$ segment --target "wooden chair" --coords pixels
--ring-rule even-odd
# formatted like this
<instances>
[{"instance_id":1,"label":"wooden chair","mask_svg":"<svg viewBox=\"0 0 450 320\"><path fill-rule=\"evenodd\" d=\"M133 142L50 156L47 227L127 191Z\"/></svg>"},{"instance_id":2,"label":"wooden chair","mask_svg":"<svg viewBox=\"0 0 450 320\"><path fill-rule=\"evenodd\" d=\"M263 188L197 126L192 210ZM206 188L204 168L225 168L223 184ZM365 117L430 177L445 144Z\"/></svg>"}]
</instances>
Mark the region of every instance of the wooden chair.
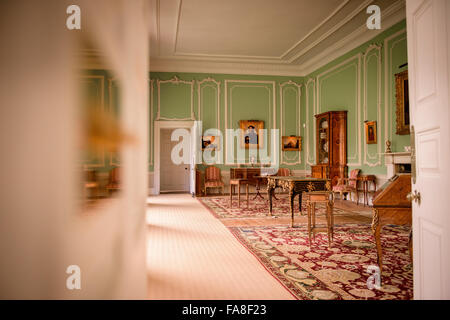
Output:
<instances>
[{"instance_id":1,"label":"wooden chair","mask_svg":"<svg viewBox=\"0 0 450 320\"><path fill-rule=\"evenodd\" d=\"M238 189L238 208L240 208L240 197L241 185L245 185L246 189L246 193L247 207L249 206L249 181L247 178L247 171L243 172L237 171L232 168L231 170L230 168L230 208L232 208L233 194L235 190L236 185Z\"/></svg>"},{"instance_id":2,"label":"wooden chair","mask_svg":"<svg viewBox=\"0 0 450 320\"><path fill-rule=\"evenodd\" d=\"M107 190L110 195L112 191L117 191L121 189L120 176L120 169L117 167L116 167L112 169L109 174L109 181L105 188Z\"/></svg>"},{"instance_id":3,"label":"wooden chair","mask_svg":"<svg viewBox=\"0 0 450 320\"><path fill-rule=\"evenodd\" d=\"M207 188L221 188L221 192L223 196L224 190L224 184L221 179L221 173L219 168L214 166L210 166L206 168L205 173L204 192L206 196L207 194Z\"/></svg>"},{"instance_id":4,"label":"wooden chair","mask_svg":"<svg viewBox=\"0 0 450 320\"><path fill-rule=\"evenodd\" d=\"M311 235L312 233L315 241L315 232L322 231L326 231L328 235L328 244L330 248L334 237L334 216L333 212L334 200L334 193L329 191L312 191L310 192L304 192L302 197L306 200L307 210L307 224L308 230L309 244L311 247ZM315 205L321 203L326 205L326 226L316 226L316 220Z\"/></svg>"},{"instance_id":5,"label":"wooden chair","mask_svg":"<svg viewBox=\"0 0 450 320\"><path fill-rule=\"evenodd\" d=\"M348 178L339 178L338 181L337 185L335 185L332 189L334 193L340 193L340 198L342 201L344 193L345 194L352 193L356 193L356 198L357 206L359 203L359 191L357 186L358 178L360 171L360 169L353 169L350 173L350 177Z\"/></svg>"},{"instance_id":6,"label":"wooden chair","mask_svg":"<svg viewBox=\"0 0 450 320\"><path fill-rule=\"evenodd\" d=\"M290 169L286 168L279 168L277 174L277 176L291 176L291 174Z\"/></svg>"}]
</instances>

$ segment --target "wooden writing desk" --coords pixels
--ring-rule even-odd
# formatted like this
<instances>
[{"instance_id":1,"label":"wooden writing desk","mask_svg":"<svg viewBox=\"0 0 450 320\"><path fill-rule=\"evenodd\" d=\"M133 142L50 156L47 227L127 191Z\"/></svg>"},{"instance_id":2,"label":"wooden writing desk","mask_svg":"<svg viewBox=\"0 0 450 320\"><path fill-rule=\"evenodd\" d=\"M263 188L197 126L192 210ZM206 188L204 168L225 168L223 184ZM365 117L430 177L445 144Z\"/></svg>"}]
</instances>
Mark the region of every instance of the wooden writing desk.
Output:
<instances>
[{"instance_id":1,"label":"wooden writing desk","mask_svg":"<svg viewBox=\"0 0 450 320\"><path fill-rule=\"evenodd\" d=\"M412 225L412 213L411 202L407 199L407 195L411 190L411 174L405 174L403 175L396 175L390 178L379 190L374 196L373 203L373 214L372 229L375 239L377 252L378 264L381 271L382 269L382 251L380 233L383 226L387 224L402 225ZM412 258L412 242L410 236L409 246L410 254Z\"/></svg>"}]
</instances>

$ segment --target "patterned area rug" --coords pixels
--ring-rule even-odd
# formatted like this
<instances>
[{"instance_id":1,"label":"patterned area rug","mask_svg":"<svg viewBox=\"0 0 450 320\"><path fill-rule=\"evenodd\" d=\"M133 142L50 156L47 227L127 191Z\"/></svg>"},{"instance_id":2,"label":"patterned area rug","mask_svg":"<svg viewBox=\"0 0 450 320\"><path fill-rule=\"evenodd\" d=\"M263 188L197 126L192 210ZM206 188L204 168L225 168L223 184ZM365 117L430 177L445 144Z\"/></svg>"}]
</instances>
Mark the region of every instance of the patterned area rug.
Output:
<instances>
[{"instance_id":1,"label":"patterned area rug","mask_svg":"<svg viewBox=\"0 0 450 320\"><path fill-rule=\"evenodd\" d=\"M229 196L217 197L213 197L197 198L215 217L220 219L239 218L259 218L267 216L269 211L267 200L258 198L252 201L253 195L250 196L249 207L247 205L245 196L241 197L241 208L238 208L238 202L237 197L233 197L233 206L230 208ZM273 199L273 216L290 216L290 206L288 197L284 194L280 195L277 195L278 200ZM334 215L346 215L351 214L351 212L334 207ZM294 207L294 211L297 216L299 214L298 205L298 198L295 198ZM323 214L325 210L324 206L317 205L317 214ZM306 213L306 207L302 202L303 212Z\"/></svg>"},{"instance_id":2,"label":"patterned area rug","mask_svg":"<svg viewBox=\"0 0 450 320\"><path fill-rule=\"evenodd\" d=\"M409 229L396 226L384 226L381 239L383 247L383 269L381 289L368 289L367 280L370 275L367 270L368 265L376 265L376 251L370 225L347 224L343 226L335 226L333 247L328 248L328 239L326 233L317 233L310 250L307 237L306 227L294 228L283 226L229 227L234 236L257 257L267 270L287 288L297 299L333 299L342 300L365 299L413 299L413 286L412 267L407 246Z\"/></svg>"}]
</instances>

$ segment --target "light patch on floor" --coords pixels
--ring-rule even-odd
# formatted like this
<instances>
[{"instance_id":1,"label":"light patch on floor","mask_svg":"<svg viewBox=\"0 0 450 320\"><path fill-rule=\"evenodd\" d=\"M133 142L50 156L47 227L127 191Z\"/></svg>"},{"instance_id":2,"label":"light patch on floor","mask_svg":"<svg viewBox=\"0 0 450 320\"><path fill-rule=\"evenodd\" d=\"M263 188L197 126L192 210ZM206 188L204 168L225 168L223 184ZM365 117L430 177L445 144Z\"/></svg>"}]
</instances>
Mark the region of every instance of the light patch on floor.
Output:
<instances>
[{"instance_id":1,"label":"light patch on floor","mask_svg":"<svg viewBox=\"0 0 450 320\"><path fill-rule=\"evenodd\" d=\"M245 249L220 221L215 218L197 200L186 194L167 194L148 198L147 216L148 232L147 243L148 299L191 299L196 300L219 299L241 300L250 299L294 299L292 295L266 270L250 252Z\"/></svg>"}]
</instances>

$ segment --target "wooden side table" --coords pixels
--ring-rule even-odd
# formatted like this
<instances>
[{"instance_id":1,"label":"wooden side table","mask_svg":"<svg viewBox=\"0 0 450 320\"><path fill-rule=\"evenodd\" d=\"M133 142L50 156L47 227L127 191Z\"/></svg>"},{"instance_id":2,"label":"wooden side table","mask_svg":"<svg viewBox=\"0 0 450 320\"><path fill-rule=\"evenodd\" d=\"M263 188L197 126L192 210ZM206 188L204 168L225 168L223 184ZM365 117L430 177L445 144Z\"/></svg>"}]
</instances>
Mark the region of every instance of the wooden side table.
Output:
<instances>
[{"instance_id":1,"label":"wooden side table","mask_svg":"<svg viewBox=\"0 0 450 320\"><path fill-rule=\"evenodd\" d=\"M358 180L362 182L363 186L363 193L364 197L363 204L364 206L369 205L368 201L369 187L369 182L372 182L374 188L373 192L376 192L376 176L374 175L359 175L358 178Z\"/></svg>"},{"instance_id":2,"label":"wooden side table","mask_svg":"<svg viewBox=\"0 0 450 320\"><path fill-rule=\"evenodd\" d=\"M238 208L240 208L240 187L241 185L245 185L246 186L246 190L247 208L249 205L249 184L248 179L242 178L234 178L230 179L230 209L232 206L232 198L235 186L239 187L238 188Z\"/></svg>"},{"instance_id":3,"label":"wooden side table","mask_svg":"<svg viewBox=\"0 0 450 320\"><path fill-rule=\"evenodd\" d=\"M307 207L308 225L307 223L308 228L309 244L311 247L311 235L312 233L315 240L315 233L318 231L326 231L328 235L328 243L330 248L333 240L334 228L334 214L333 216L334 194L329 191L312 191L310 192L306 192L303 194L305 198ZM327 226L316 226L315 216L315 205L318 203L322 203L326 205L326 218Z\"/></svg>"}]
</instances>

